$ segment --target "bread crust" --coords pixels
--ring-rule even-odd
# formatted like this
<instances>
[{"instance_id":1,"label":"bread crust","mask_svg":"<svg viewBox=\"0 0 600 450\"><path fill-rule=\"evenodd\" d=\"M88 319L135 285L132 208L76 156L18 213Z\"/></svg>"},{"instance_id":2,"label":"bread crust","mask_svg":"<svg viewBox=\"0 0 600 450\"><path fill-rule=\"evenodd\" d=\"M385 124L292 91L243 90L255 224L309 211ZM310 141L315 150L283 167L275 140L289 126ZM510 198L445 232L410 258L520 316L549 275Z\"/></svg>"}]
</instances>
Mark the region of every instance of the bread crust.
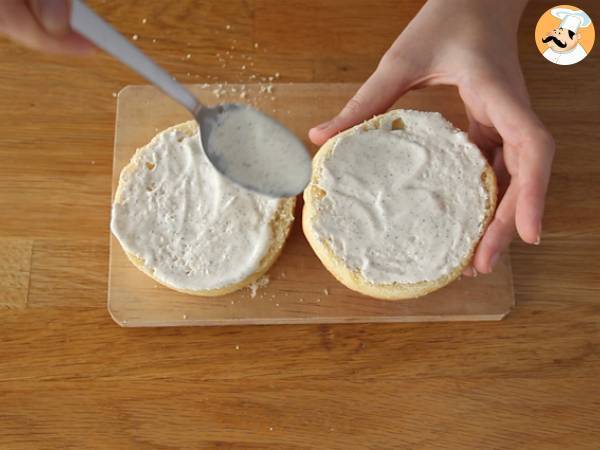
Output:
<instances>
[{"instance_id":1,"label":"bread crust","mask_svg":"<svg viewBox=\"0 0 600 450\"><path fill-rule=\"evenodd\" d=\"M470 264L477 245L495 212L497 200L497 181L492 168L487 162L481 174L481 178L484 188L488 194L488 198L482 230L466 257L450 273L435 280L411 283L374 284L366 280L358 271L350 269L341 259L336 256L331 247L326 241L320 239L315 232L313 225L317 215L319 202L326 194L319 186L321 170L325 161L332 151L337 138L351 133L357 129L366 130L379 129L386 115L393 115L396 111L389 111L388 113L375 117L363 123L345 131L329 139L319 150L313 160L313 169L310 184L303 193L304 203L302 215L302 228L307 239L317 256L332 275L345 286L353 290L371 297L387 300L400 300L420 297L439 289L447 285L459 277Z\"/></svg>"},{"instance_id":2,"label":"bread crust","mask_svg":"<svg viewBox=\"0 0 600 450\"><path fill-rule=\"evenodd\" d=\"M228 285L217 289L203 290L189 290L170 285L158 279L154 275L153 268L147 266L143 260L135 255L123 249L130 261L140 270L157 282L173 290L192 295L209 297L220 296L239 290L253 283L266 273L281 253L294 221L294 210L296 202L296 197L281 199L270 225L272 234L271 243L267 252L260 262L258 269L240 282ZM118 202L122 196L122 181L125 174L136 170L143 160L144 149L150 145L158 136L157 134L149 144L136 150L135 154L121 172L118 186L115 195L114 202ZM196 133L197 127L195 121L189 121L174 126L162 131L159 135L166 132L175 130L190 136Z\"/></svg>"}]
</instances>

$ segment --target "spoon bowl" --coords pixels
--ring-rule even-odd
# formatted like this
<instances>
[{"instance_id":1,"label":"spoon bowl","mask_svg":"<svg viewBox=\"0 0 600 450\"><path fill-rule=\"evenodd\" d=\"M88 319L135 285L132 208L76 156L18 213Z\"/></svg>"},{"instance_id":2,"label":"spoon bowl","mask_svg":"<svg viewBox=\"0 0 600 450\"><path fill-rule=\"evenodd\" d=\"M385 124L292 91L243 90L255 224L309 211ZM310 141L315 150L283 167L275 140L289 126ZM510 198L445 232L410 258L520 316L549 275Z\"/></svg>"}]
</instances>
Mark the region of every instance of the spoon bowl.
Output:
<instances>
[{"instance_id":1,"label":"spoon bowl","mask_svg":"<svg viewBox=\"0 0 600 450\"><path fill-rule=\"evenodd\" d=\"M311 158L303 143L282 124L258 110L242 104L224 104L209 108L202 108L194 115L199 126L202 146L208 158L216 169L226 177L245 188L272 197L287 197L294 196L303 191L309 182L311 174Z\"/></svg>"}]
</instances>

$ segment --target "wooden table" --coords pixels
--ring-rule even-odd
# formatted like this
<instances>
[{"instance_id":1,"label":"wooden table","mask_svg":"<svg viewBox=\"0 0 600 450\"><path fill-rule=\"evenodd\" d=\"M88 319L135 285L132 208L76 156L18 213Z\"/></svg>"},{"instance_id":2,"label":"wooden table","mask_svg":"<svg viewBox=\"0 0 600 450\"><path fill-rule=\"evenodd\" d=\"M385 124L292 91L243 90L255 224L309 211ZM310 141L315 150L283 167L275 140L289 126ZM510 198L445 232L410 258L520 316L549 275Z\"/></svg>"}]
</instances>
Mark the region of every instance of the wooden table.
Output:
<instances>
[{"instance_id":1,"label":"wooden table","mask_svg":"<svg viewBox=\"0 0 600 450\"><path fill-rule=\"evenodd\" d=\"M558 68L547 63L535 50L532 31L538 16L553 3L531 3L520 27L521 56L534 107L554 134L558 145L541 247L535 248L516 242L512 247L517 309L500 323L464 323L143 329L122 329L113 323L106 310L108 231L115 92L125 85L142 81L105 55L84 59L40 55L0 40L0 449L88 449L273 448L597 449L600 445L600 123L600 47L577 66ZM139 34L138 44L185 82L245 81L241 54L254 54L253 72L266 77L280 71L282 81L300 82L359 81L367 77L385 48L420 7L419 1L385 1L373 6L361 1L157 1L89 2L128 35ZM600 5L582 1L577 3L599 22ZM235 55L224 69L215 54L228 51Z\"/></svg>"}]
</instances>

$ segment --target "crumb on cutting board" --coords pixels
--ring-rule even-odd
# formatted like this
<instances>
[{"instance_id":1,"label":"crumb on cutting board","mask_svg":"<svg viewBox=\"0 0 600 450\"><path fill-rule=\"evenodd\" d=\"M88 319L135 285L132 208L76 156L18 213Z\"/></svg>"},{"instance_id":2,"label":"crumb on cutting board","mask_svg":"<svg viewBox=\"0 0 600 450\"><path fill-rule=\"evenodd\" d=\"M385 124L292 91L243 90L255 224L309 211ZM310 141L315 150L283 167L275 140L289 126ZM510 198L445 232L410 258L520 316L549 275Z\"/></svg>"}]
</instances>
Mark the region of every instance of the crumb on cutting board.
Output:
<instances>
[{"instance_id":1,"label":"crumb on cutting board","mask_svg":"<svg viewBox=\"0 0 600 450\"><path fill-rule=\"evenodd\" d=\"M270 280L268 275L264 275L256 281L250 284L248 287L250 290L250 294L251 298L255 298L257 294L258 289L264 287L268 285Z\"/></svg>"}]
</instances>

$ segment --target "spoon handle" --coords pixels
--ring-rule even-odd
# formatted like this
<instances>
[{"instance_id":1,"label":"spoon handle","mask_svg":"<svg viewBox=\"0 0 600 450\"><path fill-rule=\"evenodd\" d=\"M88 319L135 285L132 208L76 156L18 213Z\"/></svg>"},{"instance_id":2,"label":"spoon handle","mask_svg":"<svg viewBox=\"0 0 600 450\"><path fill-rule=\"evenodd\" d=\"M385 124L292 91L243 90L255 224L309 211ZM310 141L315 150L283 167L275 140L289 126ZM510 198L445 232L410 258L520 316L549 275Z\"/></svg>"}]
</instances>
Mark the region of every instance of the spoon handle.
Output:
<instances>
[{"instance_id":1,"label":"spoon handle","mask_svg":"<svg viewBox=\"0 0 600 450\"><path fill-rule=\"evenodd\" d=\"M121 34L99 16L80 0L72 0L70 24L73 29L126 65L155 85L172 98L187 108L194 115L201 106L194 95L182 85L174 80L168 72L163 69L130 42Z\"/></svg>"}]
</instances>

